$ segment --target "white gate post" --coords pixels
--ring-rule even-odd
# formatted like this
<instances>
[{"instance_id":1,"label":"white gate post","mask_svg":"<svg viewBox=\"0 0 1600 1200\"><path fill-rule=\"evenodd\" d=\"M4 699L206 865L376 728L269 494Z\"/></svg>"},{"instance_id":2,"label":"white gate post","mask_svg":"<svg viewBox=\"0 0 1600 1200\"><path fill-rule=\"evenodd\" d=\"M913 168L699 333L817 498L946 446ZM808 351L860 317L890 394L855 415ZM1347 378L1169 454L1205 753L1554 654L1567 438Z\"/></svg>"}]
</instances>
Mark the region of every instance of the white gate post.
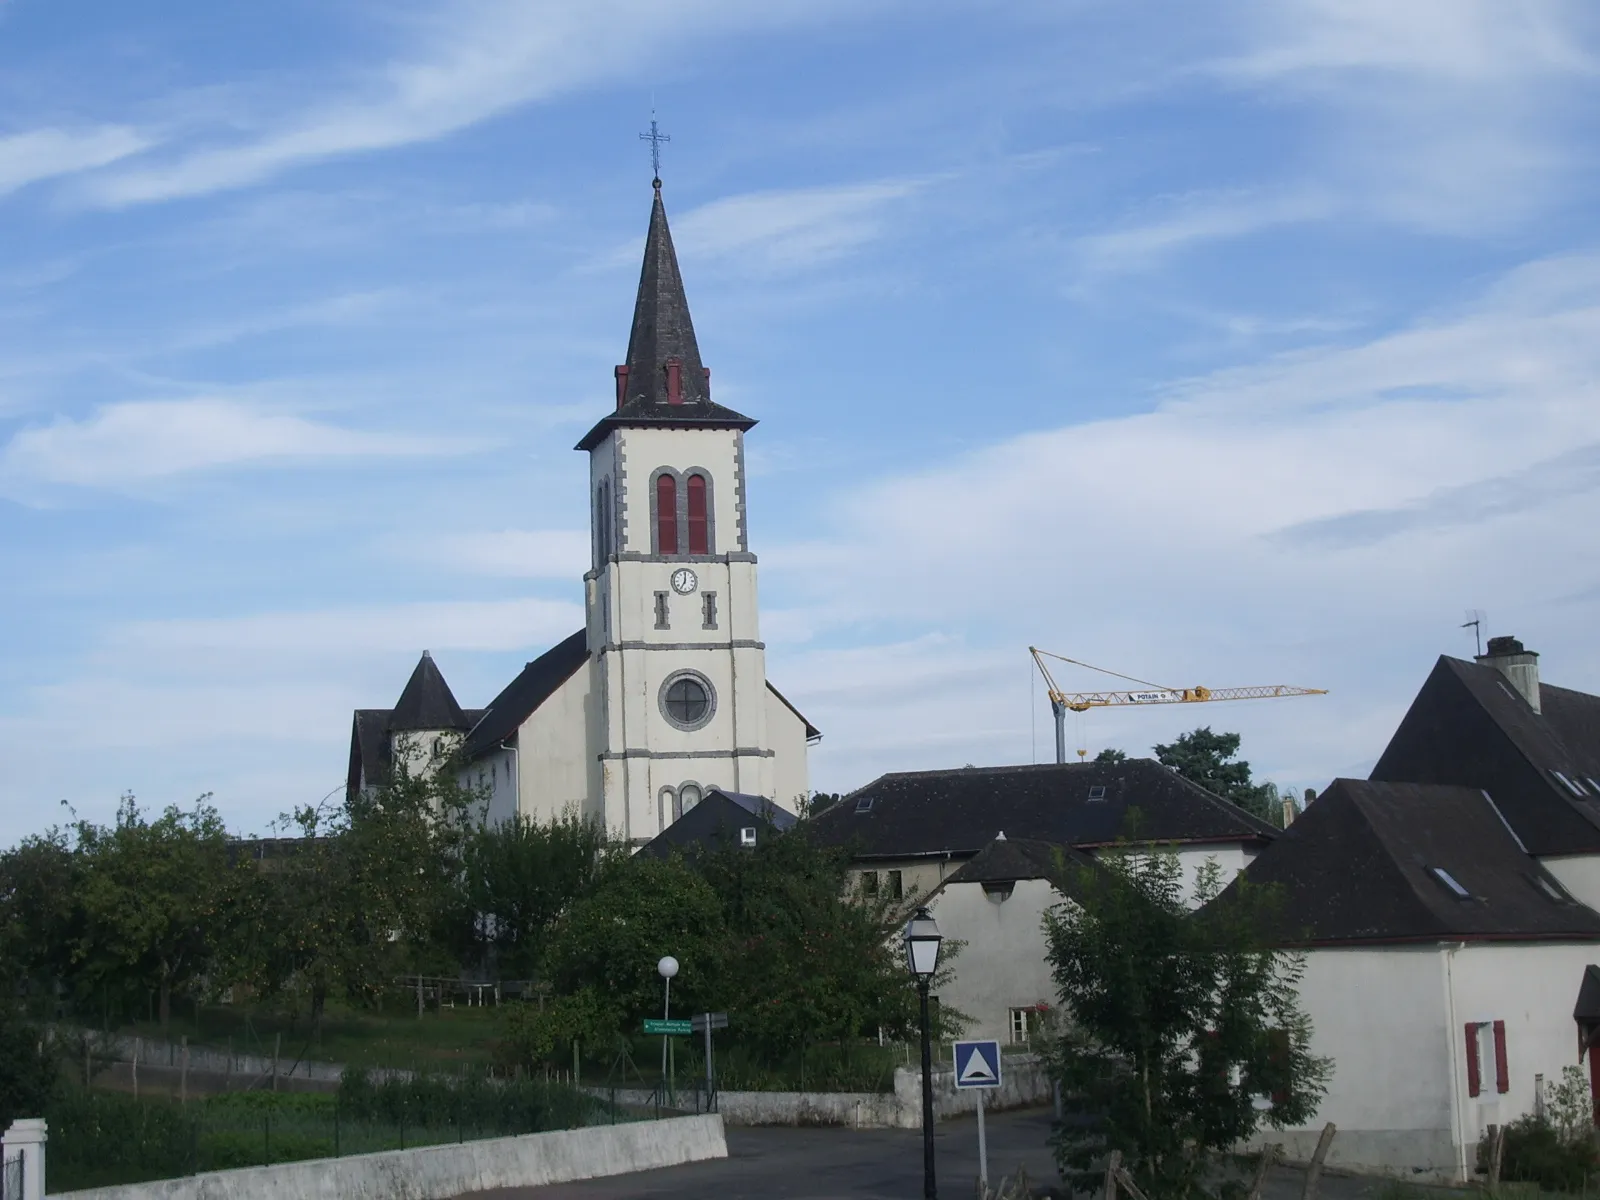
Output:
<instances>
[{"instance_id":1,"label":"white gate post","mask_svg":"<svg viewBox=\"0 0 1600 1200\"><path fill-rule=\"evenodd\" d=\"M45 1200L45 1146L47 1139L46 1121L42 1118L19 1118L4 1133L0 1153L9 1158L20 1151L23 1155L23 1187L22 1200Z\"/></svg>"}]
</instances>

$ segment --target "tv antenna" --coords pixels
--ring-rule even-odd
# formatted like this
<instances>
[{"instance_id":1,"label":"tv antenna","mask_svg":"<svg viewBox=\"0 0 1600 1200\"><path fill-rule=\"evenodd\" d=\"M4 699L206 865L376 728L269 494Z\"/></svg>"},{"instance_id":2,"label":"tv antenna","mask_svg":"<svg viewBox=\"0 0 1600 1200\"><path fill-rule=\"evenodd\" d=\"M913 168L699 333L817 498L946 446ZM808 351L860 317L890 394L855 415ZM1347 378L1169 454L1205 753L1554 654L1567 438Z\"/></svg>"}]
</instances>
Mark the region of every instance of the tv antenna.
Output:
<instances>
[{"instance_id":1,"label":"tv antenna","mask_svg":"<svg viewBox=\"0 0 1600 1200\"><path fill-rule=\"evenodd\" d=\"M1466 611L1467 620L1459 627L1465 629L1471 627L1474 631L1476 655L1482 657L1482 645L1481 628L1485 618L1484 612L1476 609L1471 609Z\"/></svg>"}]
</instances>

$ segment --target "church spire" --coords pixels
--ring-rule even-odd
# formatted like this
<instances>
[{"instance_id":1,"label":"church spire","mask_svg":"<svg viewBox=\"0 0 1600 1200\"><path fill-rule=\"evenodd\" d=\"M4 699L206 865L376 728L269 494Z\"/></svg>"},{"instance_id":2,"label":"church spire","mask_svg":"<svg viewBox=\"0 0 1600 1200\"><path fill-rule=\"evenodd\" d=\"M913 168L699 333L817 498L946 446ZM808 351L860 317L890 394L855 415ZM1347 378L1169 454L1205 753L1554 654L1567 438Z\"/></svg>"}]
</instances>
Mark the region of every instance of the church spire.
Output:
<instances>
[{"instance_id":1,"label":"church spire","mask_svg":"<svg viewBox=\"0 0 1600 1200\"><path fill-rule=\"evenodd\" d=\"M577 449L590 451L612 428L657 425L678 427L749 429L757 422L711 400L709 377L701 359L661 193L660 178L653 180L654 195L625 363L616 368L616 407L579 442Z\"/></svg>"},{"instance_id":2,"label":"church spire","mask_svg":"<svg viewBox=\"0 0 1600 1200\"><path fill-rule=\"evenodd\" d=\"M709 401L709 385L698 347L659 185L657 178L625 366L626 376L618 381L619 413L659 415L658 405L703 405Z\"/></svg>"}]
</instances>

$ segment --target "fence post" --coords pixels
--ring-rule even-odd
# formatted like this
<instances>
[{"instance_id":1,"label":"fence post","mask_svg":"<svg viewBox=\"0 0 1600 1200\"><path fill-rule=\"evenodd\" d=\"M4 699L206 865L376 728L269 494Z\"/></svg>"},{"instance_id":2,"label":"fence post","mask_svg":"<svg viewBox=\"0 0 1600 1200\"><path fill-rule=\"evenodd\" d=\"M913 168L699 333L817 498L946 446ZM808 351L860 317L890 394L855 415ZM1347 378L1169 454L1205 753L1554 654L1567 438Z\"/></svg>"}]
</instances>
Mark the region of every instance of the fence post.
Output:
<instances>
[{"instance_id":1,"label":"fence post","mask_svg":"<svg viewBox=\"0 0 1600 1200\"><path fill-rule=\"evenodd\" d=\"M1121 1160L1122 1156L1120 1150L1112 1150L1108 1158L1104 1183L1103 1200L1117 1200L1117 1175L1121 1167Z\"/></svg>"},{"instance_id":2,"label":"fence post","mask_svg":"<svg viewBox=\"0 0 1600 1200\"><path fill-rule=\"evenodd\" d=\"M1248 1195L1247 1200L1260 1200L1262 1191L1274 1159L1277 1147L1272 1144L1265 1144L1261 1149L1256 1172Z\"/></svg>"},{"instance_id":3,"label":"fence post","mask_svg":"<svg viewBox=\"0 0 1600 1200\"><path fill-rule=\"evenodd\" d=\"M23 1189L20 1200L44 1200L46 1183L45 1174L45 1147L48 1137L47 1124L44 1118L17 1118L6 1130L0 1142L0 1158L9 1158L20 1154L22 1161L21 1168Z\"/></svg>"},{"instance_id":4,"label":"fence post","mask_svg":"<svg viewBox=\"0 0 1600 1200\"><path fill-rule=\"evenodd\" d=\"M334 1157L341 1157L340 1128L340 1107L336 1098L334 1117Z\"/></svg>"},{"instance_id":5,"label":"fence post","mask_svg":"<svg viewBox=\"0 0 1600 1200\"><path fill-rule=\"evenodd\" d=\"M279 1061L282 1035L280 1031L275 1035L271 1068L271 1088L274 1093L278 1090Z\"/></svg>"},{"instance_id":6,"label":"fence post","mask_svg":"<svg viewBox=\"0 0 1600 1200\"><path fill-rule=\"evenodd\" d=\"M1490 1146L1487 1189L1491 1196L1498 1196L1503 1157L1505 1131L1503 1125L1493 1124L1488 1127Z\"/></svg>"},{"instance_id":7,"label":"fence post","mask_svg":"<svg viewBox=\"0 0 1600 1200\"><path fill-rule=\"evenodd\" d=\"M1324 1164L1336 1132L1335 1123L1329 1122L1322 1132L1307 1170L1302 1200L1315 1200Z\"/></svg>"},{"instance_id":8,"label":"fence post","mask_svg":"<svg viewBox=\"0 0 1600 1200\"><path fill-rule=\"evenodd\" d=\"M180 1104L186 1104L187 1098L187 1077L189 1065L189 1051L187 1035L182 1035L181 1041L180 1092Z\"/></svg>"},{"instance_id":9,"label":"fence post","mask_svg":"<svg viewBox=\"0 0 1600 1200\"><path fill-rule=\"evenodd\" d=\"M138 1076L137 1072L140 1044L140 1039L135 1039L132 1055L131 1065L132 1087L134 1099L138 1099Z\"/></svg>"}]
</instances>

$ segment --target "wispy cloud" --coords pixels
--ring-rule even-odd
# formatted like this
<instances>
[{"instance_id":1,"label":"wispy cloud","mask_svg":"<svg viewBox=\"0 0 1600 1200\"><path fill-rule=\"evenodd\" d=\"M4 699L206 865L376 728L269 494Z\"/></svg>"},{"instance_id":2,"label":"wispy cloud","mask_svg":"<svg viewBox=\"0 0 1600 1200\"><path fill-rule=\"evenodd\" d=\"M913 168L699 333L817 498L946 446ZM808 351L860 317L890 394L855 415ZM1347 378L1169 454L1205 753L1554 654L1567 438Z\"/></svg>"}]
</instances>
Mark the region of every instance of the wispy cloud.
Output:
<instances>
[{"instance_id":1,"label":"wispy cloud","mask_svg":"<svg viewBox=\"0 0 1600 1200\"><path fill-rule=\"evenodd\" d=\"M1319 219L1329 215L1335 207L1329 197L1308 191L1278 194L1241 191L1229 194L1204 193L1166 200L1156 205L1157 214L1112 230L1083 237L1075 244L1087 269L1095 274L1145 269L1194 245L1245 236L1269 228Z\"/></svg>"},{"instance_id":2,"label":"wispy cloud","mask_svg":"<svg viewBox=\"0 0 1600 1200\"><path fill-rule=\"evenodd\" d=\"M389 553L409 561L422 560L460 572L492 577L519 578L578 579L588 567L590 555L588 534L577 530L509 530L454 533L432 537L413 535L390 540L386 545Z\"/></svg>"},{"instance_id":3,"label":"wispy cloud","mask_svg":"<svg viewBox=\"0 0 1600 1200\"><path fill-rule=\"evenodd\" d=\"M102 126L82 129L41 128L0 138L0 196L37 182L104 166L140 152L152 144L151 139L133 129L121 126Z\"/></svg>"},{"instance_id":4,"label":"wispy cloud","mask_svg":"<svg viewBox=\"0 0 1600 1200\"><path fill-rule=\"evenodd\" d=\"M457 438L440 439L352 430L294 415L270 412L232 399L200 399L168 401L138 401L108 406L81 420L64 418L19 430L0 453L0 491L19 497L47 484L118 489L192 472L248 464L342 461L364 458L427 455L460 451L464 444Z\"/></svg>"},{"instance_id":5,"label":"wispy cloud","mask_svg":"<svg viewBox=\"0 0 1600 1200\"><path fill-rule=\"evenodd\" d=\"M626 75L641 64L669 59L676 47L699 44L715 34L819 20L860 9L834 0L783 0L754 6L731 0L694 0L666 5L649 0L595 0L581 5L517 0L451 0L407 21L414 48L347 84L339 97L299 106L288 117L271 122L263 135L232 141L182 153L167 161L103 173L85 185L85 196L93 203L114 207L172 199L250 185L302 164L434 140L518 106Z\"/></svg>"},{"instance_id":6,"label":"wispy cloud","mask_svg":"<svg viewBox=\"0 0 1600 1200\"><path fill-rule=\"evenodd\" d=\"M848 185L753 193L727 197L696 208L674 222L674 237L678 244L701 261L737 261L742 270L760 274L821 266L882 236L892 218L892 205L915 194L926 183L915 180L882 180Z\"/></svg>"}]
</instances>

